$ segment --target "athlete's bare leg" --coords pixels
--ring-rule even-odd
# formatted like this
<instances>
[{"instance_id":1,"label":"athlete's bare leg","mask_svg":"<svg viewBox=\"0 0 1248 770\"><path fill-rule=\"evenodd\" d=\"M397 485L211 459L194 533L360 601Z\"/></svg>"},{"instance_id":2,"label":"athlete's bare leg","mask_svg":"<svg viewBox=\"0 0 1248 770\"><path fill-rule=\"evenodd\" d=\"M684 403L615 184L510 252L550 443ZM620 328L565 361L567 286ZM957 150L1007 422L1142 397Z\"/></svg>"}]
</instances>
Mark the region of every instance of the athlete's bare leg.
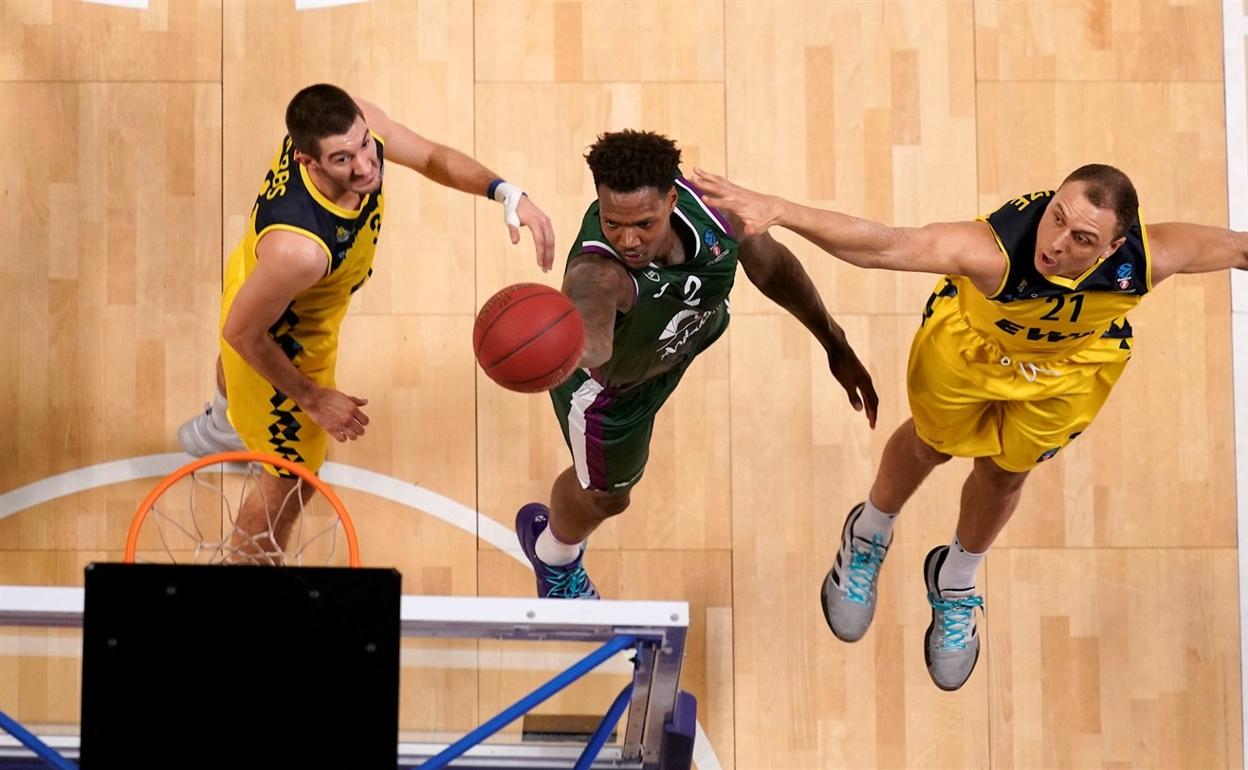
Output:
<instances>
[{"instance_id":1,"label":"athlete's bare leg","mask_svg":"<svg viewBox=\"0 0 1248 770\"><path fill-rule=\"evenodd\" d=\"M964 483L961 498L961 506L956 533L958 541L966 550L975 553L985 553L995 540L1017 507L1021 497L1022 488L1029 472L1013 472L1003 469L989 458L975 458L973 470Z\"/></svg>"},{"instance_id":2,"label":"athlete's bare leg","mask_svg":"<svg viewBox=\"0 0 1248 770\"><path fill-rule=\"evenodd\" d=\"M298 478L280 477L261 470L257 475L256 485L249 493L240 509L235 529L230 538L231 560L238 563L281 564L281 555L288 544L291 530L302 510L316 491Z\"/></svg>"},{"instance_id":3,"label":"athlete's bare leg","mask_svg":"<svg viewBox=\"0 0 1248 770\"><path fill-rule=\"evenodd\" d=\"M948 461L951 455L938 452L920 439L915 431L913 419L909 419L894 432L887 443L870 493L871 501L881 511L897 513L936 466Z\"/></svg>"},{"instance_id":4,"label":"athlete's bare leg","mask_svg":"<svg viewBox=\"0 0 1248 770\"><path fill-rule=\"evenodd\" d=\"M551 495L551 532L558 541L571 544L582 542L605 520L624 511L631 503L628 489L615 493L582 489L572 466L559 475L553 485Z\"/></svg>"}]
</instances>

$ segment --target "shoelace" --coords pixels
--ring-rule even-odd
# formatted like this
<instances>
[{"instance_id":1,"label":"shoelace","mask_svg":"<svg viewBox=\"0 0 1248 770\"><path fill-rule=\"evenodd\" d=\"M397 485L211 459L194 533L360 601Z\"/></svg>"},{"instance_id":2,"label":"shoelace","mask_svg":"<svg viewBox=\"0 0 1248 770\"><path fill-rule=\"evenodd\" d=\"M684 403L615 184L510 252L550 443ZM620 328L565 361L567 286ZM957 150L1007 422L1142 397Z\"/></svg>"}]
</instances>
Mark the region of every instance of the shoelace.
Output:
<instances>
[{"instance_id":1,"label":"shoelace","mask_svg":"<svg viewBox=\"0 0 1248 770\"><path fill-rule=\"evenodd\" d=\"M945 600L938 598L934 593L929 593L928 598L931 607L941 613L941 623L942 635L941 648L945 650L965 650L973 623L973 610L984 605L984 598L978 595Z\"/></svg>"},{"instance_id":2,"label":"shoelace","mask_svg":"<svg viewBox=\"0 0 1248 770\"><path fill-rule=\"evenodd\" d=\"M1015 365L1021 374L1030 382L1035 382L1040 373L1056 376L1060 376L1060 372L1042 367L1038 366L1031 362L1015 361L1008 356L1003 356L1000 361L1001 365L1009 367Z\"/></svg>"},{"instance_id":3,"label":"shoelace","mask_svg":"<svg viewBox=\"0 0 1248 770\"><path fill-rule=\"evenodd\" d=\"M869 547L862 547L851 543L851 562L848 569L846 590L848 600L865 605L870 602L870 593L886 553L881 534L875 533Z\"/></svg>"},{"instance_id":4,"label":"shoelace","mask_svg":"<svg viewBox=\"0 0 1248 770\"><path fill-rule=\"evenodd\" d=\"M586 594L589 581L583 566L578 564L575 568L567 569L548 567L546 579L550 587L547 592L547 598L555 598L574 599Z\"/></svg>"}]
</instances>

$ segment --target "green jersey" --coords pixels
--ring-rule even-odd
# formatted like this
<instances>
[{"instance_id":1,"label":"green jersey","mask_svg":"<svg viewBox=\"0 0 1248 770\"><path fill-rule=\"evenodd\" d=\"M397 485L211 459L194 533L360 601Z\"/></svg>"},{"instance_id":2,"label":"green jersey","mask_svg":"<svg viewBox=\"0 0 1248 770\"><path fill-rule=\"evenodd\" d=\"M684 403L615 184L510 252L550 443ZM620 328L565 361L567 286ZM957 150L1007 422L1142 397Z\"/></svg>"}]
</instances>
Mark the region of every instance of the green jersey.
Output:
<instances>
[{"instance_id":1,"label":"green jersey","mask_svg":"<svg viewBox=\"0 0 1248 770\"><path fill-rule=\"evenodd\" d=\"M681 240L688 258L679 265L652 265L629 273L635 288L635 301L628 313L616 313L612 354L609 361L589 373L601 384L611 390L625 390L684 365L722 334L729 321L728 299L736 272L738 243L724 216L704 202L695 187L681 176L676 179L677 202L670 223ZM595 254L616 259L620 258L602 232L598 200L589 205L568 262L582 254Z\"/></svg>"}]
</instances>

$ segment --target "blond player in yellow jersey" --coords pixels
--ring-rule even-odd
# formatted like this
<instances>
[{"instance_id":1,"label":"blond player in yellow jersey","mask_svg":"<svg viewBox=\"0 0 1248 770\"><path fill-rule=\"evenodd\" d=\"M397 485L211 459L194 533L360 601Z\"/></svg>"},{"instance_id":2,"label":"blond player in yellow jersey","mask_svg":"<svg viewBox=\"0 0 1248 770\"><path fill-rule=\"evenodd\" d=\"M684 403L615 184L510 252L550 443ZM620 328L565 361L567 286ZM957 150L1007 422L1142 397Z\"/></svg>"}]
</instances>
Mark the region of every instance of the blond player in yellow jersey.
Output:
<instances>
[{"instance_id":1,"label":"blond player in yellow jersey","mask_svg":"<svg viewBox=\"0 0 1248 770\"><path fill-rule=\"evenodd\" d=\"M335 375L340 326L352 296L369 279L385 208L383 181L388 162L411 168L439 184L500 201L513 244L519 242L519 226L531 229L541 269L548 270L553 262L554 239L550 221L517 185L506 183L471 157L422 137L386 115L381 109L329 84L306 87L294 96L286 110L287 133L261 186L244 236L229 258L224 277L217 398L207 410L178 429L183 449L195 456L241 448L278 455L317 472L324 460L329 440L355 440L366 432L366 400L338 390ZM234 546L253 556L281 550L300 507L295 502L281 511L297 481L269 467L240 510Z\"/></svg>"},{"instance_id":2,"label":"blond player in yellow jersey","mask_svg":"<svg viewBox=\"0 0 1248 770\"><path fill-rule=\"evenodd\" d=\"M867 499L852 509L843 527L840 548L822 587L823 609L831 630L841 639L854 642L866 632L874 614L879 571L891 542L894 517L933 468L954 456L975 458L964 487L954 539L928 553L923 570L933 616L925 637L925 660L934 683L944 690L960 689L972 672L980 652L975 612L984 602L974 585L979 563L1017 506L1029 470L1054 456L1093 422L1131 355L1132 333L1125 316L1155 285L1175 274L1248 268L1248 233L1185 223L1144 224L1139 218L1137 193L1127 175L1108 165L1088 165L1075 170L1057 190L1024 194L977 221L896 228L834 212L814 209L745 189L702 171L694 175L709 204L738 215L748 236L776 225L790 229L842 260L861 267L943 274L926 306L910 352L907 382L912 415L889 439Z\"/></svg>"}]
</instances>

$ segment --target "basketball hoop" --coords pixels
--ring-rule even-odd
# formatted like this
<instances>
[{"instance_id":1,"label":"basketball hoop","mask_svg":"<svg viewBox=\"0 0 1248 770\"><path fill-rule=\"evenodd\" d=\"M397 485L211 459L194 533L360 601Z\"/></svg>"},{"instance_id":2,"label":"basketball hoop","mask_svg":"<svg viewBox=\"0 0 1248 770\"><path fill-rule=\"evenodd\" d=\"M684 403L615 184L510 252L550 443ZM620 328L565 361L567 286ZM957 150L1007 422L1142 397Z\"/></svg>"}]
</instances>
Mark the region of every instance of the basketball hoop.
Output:
<instances>
[{"instance_id":1,"label":"basketball hoop","mask_svg":"<svg viewBox=\"0 0 1248 770\"><path fill-rule=\"evenodd\" d=\"M251 451L235 451L206 456L189 463L165 477L140 504L129 529L123 561L133 564L140 549L145 555L141 561L205 564L330 565L340 556L339 529L345 542L348 567L361 566L357 535L345 505L325 482L302 466L279 457ZM267 500L260 490L261 465L271 465L298 477L295 487L281 500ZM238 517L249 494L261 503L267 528L247 532L239 526ZM333 512L326 515L323 505L312 505L319 496ZM210 478L218 470L204 471L213 466L220 466L221 478ZM279 546L280 532L286 534L285 547Z\"/></svg>"}]
</instances>

